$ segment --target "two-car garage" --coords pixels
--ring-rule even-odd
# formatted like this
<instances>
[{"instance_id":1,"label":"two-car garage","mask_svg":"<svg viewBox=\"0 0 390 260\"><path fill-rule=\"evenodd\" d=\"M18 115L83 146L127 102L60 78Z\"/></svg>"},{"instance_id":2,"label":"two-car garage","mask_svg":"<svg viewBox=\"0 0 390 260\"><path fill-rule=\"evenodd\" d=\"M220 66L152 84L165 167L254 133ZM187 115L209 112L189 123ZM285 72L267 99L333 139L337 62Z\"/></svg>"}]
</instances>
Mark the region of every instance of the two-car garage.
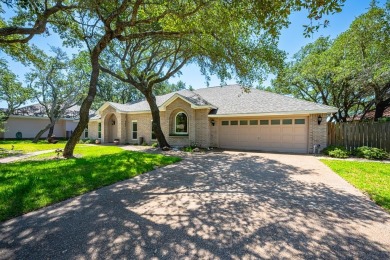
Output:
<instances>
[{"instance_id":1,"label":"two-car garage","mask_svg":"<svg viewBox=\"0 0 390 260\"><path fill-rule=\"evenodd\" d=\"M308 116L303 117L287 117L251 118L247 119L239 118L224 118L219 120L218 128L219 136L219 145L221 148L240 149L281 152L308 153Z\"/></svg>"}]
</instances>

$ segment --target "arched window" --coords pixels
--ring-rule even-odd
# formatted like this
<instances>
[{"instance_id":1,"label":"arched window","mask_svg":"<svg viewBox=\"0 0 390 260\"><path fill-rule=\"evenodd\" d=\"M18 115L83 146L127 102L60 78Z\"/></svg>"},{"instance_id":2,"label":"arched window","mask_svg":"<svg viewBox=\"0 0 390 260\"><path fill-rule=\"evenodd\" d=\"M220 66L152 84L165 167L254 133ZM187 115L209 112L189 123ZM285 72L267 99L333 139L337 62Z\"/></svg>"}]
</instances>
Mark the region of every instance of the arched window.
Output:
<instances>
[{"instance_id":1,"label":"arched window","mask_svg":"<svg viewBox=\"0 0 390 260\"><path fill-rule=\"evenodd\" d=\"M175 133L182 134L187 134L188 132L188 123L187 116L184 112L180 112L176 114L175 121Z\"/></svg>"}]
</instances>

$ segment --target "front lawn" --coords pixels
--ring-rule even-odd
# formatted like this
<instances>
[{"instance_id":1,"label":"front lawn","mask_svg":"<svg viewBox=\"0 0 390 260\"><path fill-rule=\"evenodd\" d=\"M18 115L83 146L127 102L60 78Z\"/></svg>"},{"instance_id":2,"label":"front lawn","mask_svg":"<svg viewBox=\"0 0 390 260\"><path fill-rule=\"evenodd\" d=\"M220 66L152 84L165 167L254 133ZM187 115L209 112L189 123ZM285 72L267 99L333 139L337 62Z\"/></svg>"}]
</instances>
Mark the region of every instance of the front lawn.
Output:
<instances>
[{"instance_id":1,"label":"front lawn","mask_svg":"<svg viewBox=\"0 0 390 260\"><path fill-rule=\"evenodd\" d=\"M155 166L162 166L174 163L181 160L177 157L170 157L157 154L150 154L138 152L125 151L117 147L93 146L81 146L75 148L75 155L83 157L69 160L59 159L59 160L44 158L49 156L54 157L55 153L41 155L30 161L23 161L5 164L1 164L0 171L0 222L22 214L87 192L153 170Z\"/></svg>"},{"instance_id":2,"label":"front lawn","mask_svg":"<svg viewBox=\"0 0 390 260\"><path fill-rule=\"evenodd\" d=\"M323 159L321 161L331 168L335 172L343 178L362 191L368 194L372 200L374 200L377 204L390 211L390 164L386 163L374 162L360 162L352 161L330 160Z\"/></svg>"},{"instance_id":3,"label":"front lawn","mask_svg":"<svg viewBox=\"0 0 390 260\"><path fill-rule=\"evenodd\" d=\"M13 146L13 150L19 151L22 153L28 153L38 151L47 150L58 149L62 149L66 146L66 141L59 141L59 142L55 144L51 144L44 140L40 140L37 144L34 143L33 144L31 140L4 140L0 141L0 148L6 149L7 150L11 150Z\"/></svg>"}]
</instances>

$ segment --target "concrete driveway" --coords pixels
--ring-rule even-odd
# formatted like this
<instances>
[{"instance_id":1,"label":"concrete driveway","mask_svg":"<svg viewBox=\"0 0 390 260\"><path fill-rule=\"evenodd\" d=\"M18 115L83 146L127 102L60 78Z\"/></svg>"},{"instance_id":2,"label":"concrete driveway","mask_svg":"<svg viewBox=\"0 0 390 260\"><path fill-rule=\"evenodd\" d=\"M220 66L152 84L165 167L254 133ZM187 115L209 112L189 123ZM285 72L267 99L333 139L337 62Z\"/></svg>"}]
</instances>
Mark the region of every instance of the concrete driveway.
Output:
<instances>
[{"instance_id":1,"label":"concrete driveway","mask_svg":"<svg viewBox=\"0 0 390 260\"><path fill-rule=\"evenodd\" d=\"M383 210L331 171L315 158L311 156L253 153L226 152L189 156L181 162L52 206L11 220L0 224L0 259L7 259L171 259L245 259L266 258L383 259L390 259L390 215Z\"/></svg>"}]
</instances>

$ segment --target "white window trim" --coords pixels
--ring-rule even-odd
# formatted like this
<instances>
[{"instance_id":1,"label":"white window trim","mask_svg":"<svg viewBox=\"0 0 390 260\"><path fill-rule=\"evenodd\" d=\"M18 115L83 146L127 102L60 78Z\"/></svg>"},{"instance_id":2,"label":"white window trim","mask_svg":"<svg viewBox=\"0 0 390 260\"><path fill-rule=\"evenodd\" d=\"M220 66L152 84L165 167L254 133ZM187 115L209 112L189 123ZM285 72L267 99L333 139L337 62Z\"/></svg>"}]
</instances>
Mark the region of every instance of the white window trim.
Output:
<instances>
[{"instance_id":1,"label":"white window trim","mask_svg":"<svg viewBox=\"0 0 390 260\"><path fill-rule=\"evenodd\" d=\"M97 134L98 132L98 137L96 138L100 139L102 135L102 125L100 121L98 124ZM100 125L100 131L99 130L99 123ZM100 133L100 137L99 138L99 133Z\"/></svg>"},{"instance_id":2,"label":"white window trim","mask_svg":"<svg viewBox=\"0 0 390 260\"><path fill-rule=\"evenodd\" d=\"M187 113L183 112L185 111L181 111L177 113L176 112L175 119L174 130L175 134L182 135L188 135L189 131L188 133L189 125L189 121ZM176 122L178 114L179 114L182 113L186 115L187 119L187 132L176 132L176 124L177 126Z\"/></svg>"},{"instance_id":3,"label":"white window trim","mask_svg":"<svg viewBox=\"0 0 390 260\"><path fill-rule=\"evenodd\" d=\"M131 139L133 140L137 140L138 138L138 121L136 120L132 120L131 123ZM137 123L137 131L134 131L133 126L134 128L133 123ZM134 139L133 137L133 133L136 132L137 134L137 138Z\"/></svg>"},{"instance_id":4,"label":"white window trim","mask_svg":"<svg viewBox=\"0 0 390 260\"><path fill-rule=\"evenodd\" d=\"M151 141L156 141L157 139L158 138L153 139L153 120L151 120Z\"/></svg>"},{"instance_id":5,"label":"white window trim","mask_svg":"<svg viewBox=\"0 0 390 260\"><path fill-rule=\"evenodd\" d=\"M89 136L88 127L88 125L84 130L84 139L90 138L87 136Z\"/></svg>"}]
</instances>

